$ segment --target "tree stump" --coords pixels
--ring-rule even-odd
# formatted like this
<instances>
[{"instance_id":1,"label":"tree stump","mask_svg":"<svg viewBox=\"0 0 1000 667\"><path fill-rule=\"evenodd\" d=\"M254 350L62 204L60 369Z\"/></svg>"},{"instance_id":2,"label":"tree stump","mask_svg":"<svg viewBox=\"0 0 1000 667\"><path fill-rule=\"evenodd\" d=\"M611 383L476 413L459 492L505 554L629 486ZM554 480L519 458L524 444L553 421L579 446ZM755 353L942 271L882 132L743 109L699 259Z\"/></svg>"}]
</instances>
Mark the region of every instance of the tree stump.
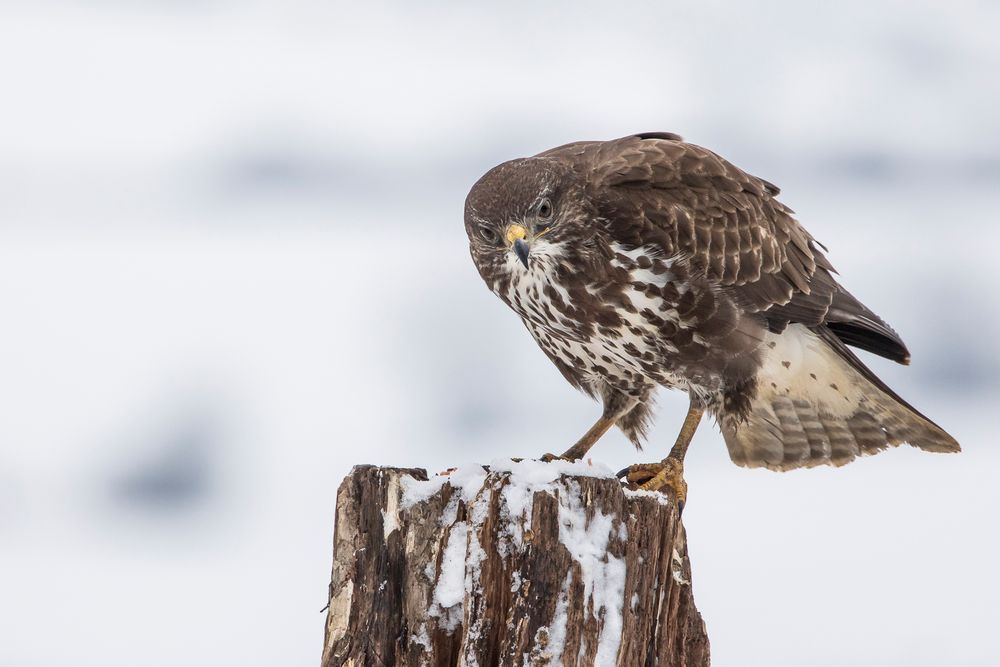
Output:
<instances>
[{"instance_id":1,"label":"tree stump","mask_svg":"<svg viewBox=\"0 0 1000 667\"><path fill-rule=\"evenodd\" d=\"M626 490L607 468L576 462L501 461L428 478L424 470L356 466L338 488L333 565L322 667L338 665L598 665L709 665L709 645L703 621L693 602L685 533L673 501L662 494Z\"/></svg>"}]
</instances>

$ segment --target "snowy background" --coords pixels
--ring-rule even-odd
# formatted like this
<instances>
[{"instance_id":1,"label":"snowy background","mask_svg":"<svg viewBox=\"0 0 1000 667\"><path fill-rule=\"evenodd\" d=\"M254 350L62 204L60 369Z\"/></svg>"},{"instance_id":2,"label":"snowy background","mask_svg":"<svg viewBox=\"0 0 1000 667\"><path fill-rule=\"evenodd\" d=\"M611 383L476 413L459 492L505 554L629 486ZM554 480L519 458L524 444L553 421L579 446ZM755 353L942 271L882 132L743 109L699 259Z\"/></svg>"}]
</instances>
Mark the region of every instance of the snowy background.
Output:
<instances>
[{"instance_id":1,"label":"snowy background","mask_svg":"<svg viewBox=\"0 0 1000 667\"><path fill-rule=\"evenodd\" d=\"M573 140L656 130L675 131L783 187L783 198L829 251L847 286L902 333L914 356L911 369L871 361L885 379L959 438L966 452L946 458L902 448L842 469L777 474L734 467L716 430L704 423L688 457L689 505L686 512L696 599L709 627L715 666L1000 664L996 625L1000 448L992 425L1000 399L998 219L1000 193L1000 9L995 2L666 2L611 8L605 3L504 3L502 12L456 2L351 4L314 0L6 1L0 8L0 666L315 665L320 656L336 486L352 464L364 462L429 468L558 450L574 441L598 414L597 406L568 387L513 315L483 287L468 256L461 215L466 190L491 165ZM647 460L658 459L677 433L684 396L663 394ZM593 453L614 470L638 459L622 436L613 433Z\"/></svg>"}]
</instances>

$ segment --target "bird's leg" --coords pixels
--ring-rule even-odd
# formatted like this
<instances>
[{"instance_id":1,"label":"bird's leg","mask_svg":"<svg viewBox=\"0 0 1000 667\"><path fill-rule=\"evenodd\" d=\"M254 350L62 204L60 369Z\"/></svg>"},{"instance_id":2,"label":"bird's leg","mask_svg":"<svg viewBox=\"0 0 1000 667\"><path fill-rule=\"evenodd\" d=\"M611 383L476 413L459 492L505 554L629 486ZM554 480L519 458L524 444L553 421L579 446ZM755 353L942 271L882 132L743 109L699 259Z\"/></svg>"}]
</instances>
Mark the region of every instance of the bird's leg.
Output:
<instances>
[{"instance_id":1,"label":"bird's leg","mask_svg":"<svg viewBox=\"0 0 1000 667\"><path fill-rule=\"evenodd\" d=\"M630 483L639 489L663 491L668 487L674 492L679 508L683 509L687 493L687 485L683 477L683 461L688 447L699 424L705 409L692 395L689 409L675 443L667 457L658 463L633 465L622 472Z\"/></svg>"},{"instance_id":2,"label":"bird's leg","mask_svg":"<svg viewBox=\"0 0 1000 667\"><path fill-rule=\"evenodd\" d=\"M574 461L583 458L592 447L615 423L615 419L602 415L592 427L571 447L560 456L549 454L543 455L542 461L550 461L560 459Z\"/></svg>"},{"instance_id":3,"label":"bird's leg","mask_svg":"<svg viewBox=\"0 0 1000 667\"><path fill-rule=\"evenodd\" d=\"M637 398L607 386L602 393L603 410L602 415L590 429L571 447L559 456L552 454L546 454L541 457L542 461L564 460L575 461L583 458L600 438L626 414L636 406Z\"/></svg>"}]
</instances>

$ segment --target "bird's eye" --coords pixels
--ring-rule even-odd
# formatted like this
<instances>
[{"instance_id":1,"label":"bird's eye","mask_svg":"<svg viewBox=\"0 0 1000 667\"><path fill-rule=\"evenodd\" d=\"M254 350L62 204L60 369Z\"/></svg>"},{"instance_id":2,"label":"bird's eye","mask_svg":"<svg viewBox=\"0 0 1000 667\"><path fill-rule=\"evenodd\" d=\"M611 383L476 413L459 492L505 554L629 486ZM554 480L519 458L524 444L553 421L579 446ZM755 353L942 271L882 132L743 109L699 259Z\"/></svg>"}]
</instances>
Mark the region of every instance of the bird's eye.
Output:
<instances>
[{"instance_id":1,"label":"bird's eye","mask_svg":"<svg viewBox=\"0 0 1000 667\"><path fill-rule=\"evenodd\" d=\"M482 238L486 241L493 244L497 243L499 239L497 232L490 227L484 225L479 227L479 233Z\"/></svg>"},{"instance_id":2,"label":"bird's eye","mask_svg":"<svg viewBox=\"0 0 1000 667\"><path fill-rule=\"evenodd\" d=\"M537 217L542 220L547 220L551 218L553 213L553 208L550 200L546 198L540 201L537 207Z\"/></svg>"}]
</instances>

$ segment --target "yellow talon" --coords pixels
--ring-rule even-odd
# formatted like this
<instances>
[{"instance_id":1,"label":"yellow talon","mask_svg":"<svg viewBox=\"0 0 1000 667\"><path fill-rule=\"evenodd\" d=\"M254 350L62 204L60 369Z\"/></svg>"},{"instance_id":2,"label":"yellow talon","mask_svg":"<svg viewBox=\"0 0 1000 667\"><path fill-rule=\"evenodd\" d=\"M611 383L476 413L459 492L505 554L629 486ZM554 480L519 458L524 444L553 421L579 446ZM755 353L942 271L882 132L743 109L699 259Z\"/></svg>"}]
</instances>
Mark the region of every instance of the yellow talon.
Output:
<instances>
[{"instance_id":1,"label":"yellow talon","mask_svg":"<svg viewBox=\"0 0 1000 667\"><path fill-rule=\"evenodd\" d=\"M683 509L687 494L687 484L683 477L683 463L677 459L669 456L659 463L641 464L636 464L628 468L627 479L633 487L641 490L665 492L668 488L673 492L679 508Z\"/></svg>"}]
</instances>

